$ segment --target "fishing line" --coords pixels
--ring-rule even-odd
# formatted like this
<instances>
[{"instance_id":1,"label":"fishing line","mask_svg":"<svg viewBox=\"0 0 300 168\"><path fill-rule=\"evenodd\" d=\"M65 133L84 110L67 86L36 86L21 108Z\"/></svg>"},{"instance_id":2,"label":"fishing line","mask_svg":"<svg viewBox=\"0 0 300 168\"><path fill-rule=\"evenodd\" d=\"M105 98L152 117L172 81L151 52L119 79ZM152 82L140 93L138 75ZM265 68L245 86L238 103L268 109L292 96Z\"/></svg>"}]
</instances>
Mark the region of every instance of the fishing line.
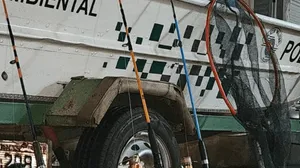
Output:
<instances>
[{"instance_id":1,"label":"fishing line","mask_svg":"<svg viewBox=\"0 0 300 168\"><path fill-rule=\"evenodd\" d=\"M39 142L38 143L36 132L34 125L34 123L30 107L29 105L27 96L24 83L21 69L20 65L16 48L15 43L14 37L10 23L9 17L8 16L8 12L5 0L2 0L4 11L6 18L8 28L11 41L15 59L10 62L12 64L16 64L17 69L22 89L26 107L28 117L33 141L34 154L35 154L37 165L38 168L45 167L45 164L42 155Z\"/></svg>"},{"instance_id":2,"label":"fishing line","mask_svg":"<svg viewBox=\"0 0 300 168\"><path fill-rule=\"evenodd\" d=\"M131 96L129 88L130 87L129 82L129 80L126 80L127 84L127 88L128 100L130 113L130 117L132 121L131 124L132 130L132 134L134 143L135 145L136 140L134 136L135 136L134 121L133 116L132 105ZM127 62L125 61L124 60L124 64L125 68L127 66ZM124 48L124 54L125 56L125 52L126 52ZM125 39L124 40L125 42Z\"/></svg>"},{"instance_id":3,"label":"fishing line","mask_svg":"<svg viewBox=\"0 0 300 168\"><path fill-rule=\"evenodd\" d=\"M140 95L143 107L145 117L148 127L149 140L150 142L152 152L154 160L154 167L157 168L162 168L160 161L159 151L157 145L154 131L151 126L151 122L144 94L142 87L140 78L139 76L137 67L135 59L135 54L134 54L132 45L130 37L126 19L125 14L123 8L122 1L120 0L118 0L123 21L125 28L127 38L128 42L128 49L130 53L132 60L136 77L137 82Z\"/></svg>"},{"instance_id":4,"label":"fishing line","mask_svg":"<svg viewBox=\"0 0 300 168\"><path fill-rule=\"evenodd\" d=\"M133 117L132 104L131 97L129 81L130 80L126 79L127 85L127 89L128 101L129 105L130 117L132 121L131 120L132 134L133 139L133 143L134 145L136 141L135 136L134 120ZM124 46L123 50L123 54L126 55L126 51L125 47L127 46ZM127 63L128 64L125 60L124 62L124 67L127 67ZM129 166L130 164L130 160L133 158L128 158L128 160L125 160L129 162ZM126 38L125 35L123 39L122 37L122 41L125 41ZM131 75L131 74L132 73L128 74ZM133 149L136 150L136 149L137 148ZM133 157L136 155L132 156ZM133 29L133 26L132 27Z\"/></svg>"},{"instance_id":5,"label":"fishing line","mask_svg":"<svg viewBox=\"0 0 300 168\"><path fill-rule=\"evenodd\" d=\"M207 168L209 167L209 163L206 148L204 142L201 135L201 132L198 119L197 116L196 107L195 109L194 100L192 94L189 77L188 74L185 57L182 45L181 37L179 29L178 22L176 16L175 8L173 2L173 0L170 0L172 7L173 15L175 23L176 30L178 38L178 45L179 45L182 58L183 65L185 73L188 90L190 97L191 104L192 106L193 114L195 122L196 129L198 140L198 145L200 154L202 161L202 166L203 168Z\"/></svg>"}]
</instances>

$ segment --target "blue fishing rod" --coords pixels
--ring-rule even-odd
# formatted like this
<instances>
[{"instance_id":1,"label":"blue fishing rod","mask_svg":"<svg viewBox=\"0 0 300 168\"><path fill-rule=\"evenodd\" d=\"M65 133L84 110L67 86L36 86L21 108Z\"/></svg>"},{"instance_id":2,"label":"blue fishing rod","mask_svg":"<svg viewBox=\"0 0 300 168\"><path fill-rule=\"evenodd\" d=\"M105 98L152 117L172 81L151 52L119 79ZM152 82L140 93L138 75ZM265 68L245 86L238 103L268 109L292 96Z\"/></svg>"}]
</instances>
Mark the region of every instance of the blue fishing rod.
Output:
<instances>
[{"instance_id":1,"label":"blue fishing rod","mask_svg":"<svg viewBox=\"0 0 300 168\"><path fill-rule=\"evenodd\" d=\"M198 140L198 145L200 154L202 161L202 167L205 168L209 168L209 163L206 149L205 144L202 138L199 123L197 116L196 109L194 104L194 100L192 94L189 77L188 74L185 57L182 45L181 37L177 19L176 16L175 8L173 2L173 0L170 0L172 7L173 15L175 23L175 26L178 38L178 45L180 48L180 50L182 58L183 65L185 73L188 90L192 107L193 114L194 116L195 124Z\"/></svg>"}]
</instances>

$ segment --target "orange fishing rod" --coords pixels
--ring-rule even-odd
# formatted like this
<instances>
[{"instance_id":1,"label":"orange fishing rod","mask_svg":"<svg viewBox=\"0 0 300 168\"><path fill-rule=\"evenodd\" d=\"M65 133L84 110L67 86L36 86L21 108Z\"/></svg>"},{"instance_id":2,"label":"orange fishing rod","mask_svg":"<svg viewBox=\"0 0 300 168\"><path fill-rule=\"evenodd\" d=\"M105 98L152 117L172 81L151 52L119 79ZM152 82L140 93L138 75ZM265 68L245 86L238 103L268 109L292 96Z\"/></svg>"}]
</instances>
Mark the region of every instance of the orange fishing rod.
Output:
<instances>
[{"instance_id":1,"label":"orange fishing rod","mask_svg":"<svg viewBox=\"0 0 300 168\"><path fill-rule=\"evenodd\" d=\"M18 57L17 51L16 49L14 37L10 23L9 17L8 16L8 12L5 0L2 0L4 12L6 17L7 24L12 45L12 47L15 59L9 63L14 64L16 64L17 69L19 78L20 80L22 90L25 102L27 113L29 120L30 127L33 140L33 144L34 152L37 164L37 167L40 168L45 167L45 164L42 155L39 142L38 143L36 132L34 125L34 123L30 107L29 105L26 91L20 64Z\"/></svg>"},{"instance_id":2,"label":"orange fishing rod","mask_svg":"<svg viewBox=\"0 0 300 168\"><path fill-rule=\"evenodd\" d=\"M122 17L123 22L125 27L125 30L128 42L128 49L130 53L132 60L133 66L134 64L134 69L138 86L139 91L141 99L145 117L148 127L149 139L153 156L154 160L154 164L155 168L162 168L160 161L159 151L157 145L154 131L151 126L151 121L150 119L148 110L144 94L142 87L141 80L139 76L135 56L132 45L130 37L128 28L125 14L121 0L118 0Z\"/></svg>"},{"instance_id":3,"label":"orange fishing rod","mask_svg":"<svg viewBox=\"0 0 300 168\"><path fill-rule=\"evenodd\" d=\"M221 95L232 115L235 116L237 113L233 106L232 105L229 101L226 95L220 80L218 73L214 64L212 50L211 52L210 39L210 21L211 15L214 5L216 2L216 0L212 0L209 5L208 7L206 23L205 32L206 43L206 47L210 65L216 81L218 87ZM276 60L275 60L271 44L270 43L267 38L267 36L264 30L264 28L258 17L257 17L253 11L247 4L247 3L242 0L237 0L247 11L252 16L259 27L264 39L268 51L271 56L271 58L275 73L275 91L274 93L272 103L275 99L276 94L277 96L279 85L278 68L276 64Z\"/></svg>"}]
</instances>

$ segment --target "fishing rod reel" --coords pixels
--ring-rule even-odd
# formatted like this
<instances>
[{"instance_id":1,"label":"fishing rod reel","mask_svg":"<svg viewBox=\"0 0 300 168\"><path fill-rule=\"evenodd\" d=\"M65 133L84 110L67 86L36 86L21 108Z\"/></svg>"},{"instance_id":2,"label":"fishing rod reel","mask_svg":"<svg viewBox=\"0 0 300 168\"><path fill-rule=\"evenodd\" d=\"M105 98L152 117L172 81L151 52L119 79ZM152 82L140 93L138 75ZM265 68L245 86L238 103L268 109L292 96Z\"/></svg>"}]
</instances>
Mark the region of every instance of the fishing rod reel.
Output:
<instances>
[{"instance_id":1,"label":"fishing rod reel","mask_svg":"<svg viewBox=\"0 0 300 168\"><path fill-rule=\"evenodd\" d=\"M182 165L182 168L193 168L192 164L192 160L191 157L184 157L184 159L183 157L181 161Z\"/></svg>"},{"instance_id":2,"label":"fishing rod reel","mask_svg":"<svg viewBox=\"0 0 300 168\"><path fill-rule=\"evenodd\" d=\"M143 165L140 159L139 155L133 155L129 160L129 167L127 168L143 168Z\"/></svg>"}]
</instances>

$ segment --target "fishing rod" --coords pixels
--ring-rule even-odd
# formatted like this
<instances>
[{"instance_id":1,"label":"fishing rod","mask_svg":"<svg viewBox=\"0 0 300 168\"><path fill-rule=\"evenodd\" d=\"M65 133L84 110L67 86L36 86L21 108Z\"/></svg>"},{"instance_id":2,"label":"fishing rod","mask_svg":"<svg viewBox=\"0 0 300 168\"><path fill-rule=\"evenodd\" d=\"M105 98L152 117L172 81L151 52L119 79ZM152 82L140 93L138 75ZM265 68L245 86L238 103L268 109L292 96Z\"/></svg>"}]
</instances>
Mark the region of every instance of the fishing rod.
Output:
<instances>
[{"instance_id":1,"label":"fishing rod","mask_svg":"<svg viewBox=\"0 0 300 168\"><path fill-rule=\"evenodd\" d=\"M118 0L123 21L125 28L127 38L128 42L128 49L130 53L134 67L134 69L138 86L139 91L142 102L145 117L148 127L148 131L150 144L153 156L155 168L162 168L162 166L160 162L160 156L156 141L154 131L151 126L151 121L150 119L148 110L142 87L140 78L138 72L137 65L135 60L135 56L132 45L130 37L126 19L125 14L121 0Z\"/></svg>"},{"instance_id":2,"label":"fishing rod","mask_svg":"<svg viewBox=\"0 0 300 168\"><path fill-rule=\"evenodd\" d=\"M170 0L172 7L173 15L175 23L175 26L178 38L178 44L180 48L180 51L182 58L183 65L185 73L188 90L192 107L193 114L195 122L195 124L198 140L198 145L200 154L202 161L202 167L205 168L209 168L209 162L206 149L205 144L202 138L199 123L197 116L196 109L194 104L194 100L192 94L188 72L186 64L186 61L182 45L181 37L178 23L177 19L174 5L173 0Z\"/></svg>"},{"instance_id":3,"label":"fishing rod","mask_svg":"<svg viewBox=\"0 0 300 168\"><path fill-rule=\"evenodd\" d=\"M33 119L26 92L22 73L20 63L18 57L17 51L16 49L14 37L10 23L9 17L8 16L8 12L5 0L2 0L4 11L6 18L8 28L11 41L14 55L15 59L10 62L12 64L16 64L17 69L19 78L20 80L22 90L26 106L27 113L29 120L30 127L33 140L33 147L36 160L38 168L44 168L45 166L40 147L40 144L37 139L36 131L34 125Z\"/></svg>"}]
</instances>

